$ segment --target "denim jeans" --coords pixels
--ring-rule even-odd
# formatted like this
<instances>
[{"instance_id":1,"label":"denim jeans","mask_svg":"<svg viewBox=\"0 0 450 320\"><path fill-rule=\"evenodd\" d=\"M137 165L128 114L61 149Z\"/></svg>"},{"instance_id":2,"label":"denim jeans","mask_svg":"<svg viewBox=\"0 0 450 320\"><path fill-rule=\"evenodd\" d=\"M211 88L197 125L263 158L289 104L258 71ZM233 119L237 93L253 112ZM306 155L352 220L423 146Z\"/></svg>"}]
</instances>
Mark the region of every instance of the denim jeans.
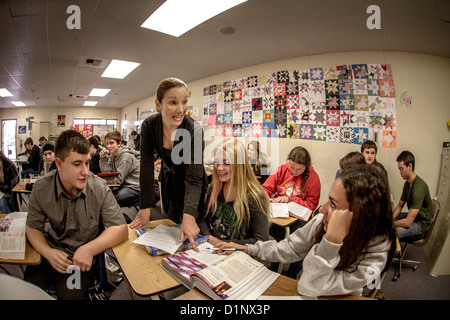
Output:
<instances>
[{"instance_id":1,"label":"denim jeans","mask_svg":"<svg viewBox=\"0 0 450 320\"><path fill-rule=\"evenodd\" d=\"M113 193L120 207L126 207L139 203L140 199L140 194L137 190L126 187L121 187L113 191Z\"/></svg>"},{"instance_id":2,"label":"denim jeans","mask_svg":"<svg viewBox=\"0 0 450 320\"><path fill-rule=\"evenodd\" d=\"M404 242L413 242L421 239L425 237L427 235L423 233L421 228L417 223L413 223L409 228L397 227L397 230L399 241ZM407 212L403 212L398 215L397 220L406 218L407 214Z\"/></svg>"}]
</instances>

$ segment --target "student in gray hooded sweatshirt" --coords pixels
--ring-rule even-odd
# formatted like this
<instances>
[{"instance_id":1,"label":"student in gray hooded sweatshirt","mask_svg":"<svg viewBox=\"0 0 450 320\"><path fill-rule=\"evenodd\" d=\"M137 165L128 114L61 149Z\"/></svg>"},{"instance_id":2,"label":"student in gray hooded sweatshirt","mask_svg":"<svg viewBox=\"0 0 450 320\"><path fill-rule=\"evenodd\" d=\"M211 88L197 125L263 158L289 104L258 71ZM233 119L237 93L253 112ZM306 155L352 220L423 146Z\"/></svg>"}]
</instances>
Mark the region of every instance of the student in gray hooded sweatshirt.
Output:
<instances>
[{"instance_id":1,"label":"student in gray hooded sweatshirt","mask_svg":"<svg viewBox=\"0 0 450 320\"><path fill-rule=\"evenodd\" d=\"M140 166L134 154L134 152L127 148L123 148L122 143L122 135L117 131L111 131L105 137L107 149L102 150L99 155L100 157L100 168L102 173L119 172L118 176L108 177L108 184L119 184L121 187L113 191L115 197L120 207L124 207L139 203L140 199L139 179L140 171Z\"/></svg>"},{"instance_id":2,"label":"student in gray hooded sweatshirt","mask_svg":"<svg viewBox=\"0 0 450 320\"><path fill-rule=\"evenodd\" d=\"M389 196L390 192L385 178L381 172L372 165L365 164L352 167L342 172L332 185L327 202L319 208L319 213L303 227L298 229L282 241L259 241L255 244L242 245L224 242L215 246L219 248L218 252L225 248L242 248L249 254L259 259L274 262L291 263L303 259L303 268L298 275L298 291L301 295L312 296L342 295L347 294L358 295L362 293L363 287L372 283L377 279L382 271L388 267L395 250L395 229L393 225L393 215Z\"/></svg>"}]
</instances>

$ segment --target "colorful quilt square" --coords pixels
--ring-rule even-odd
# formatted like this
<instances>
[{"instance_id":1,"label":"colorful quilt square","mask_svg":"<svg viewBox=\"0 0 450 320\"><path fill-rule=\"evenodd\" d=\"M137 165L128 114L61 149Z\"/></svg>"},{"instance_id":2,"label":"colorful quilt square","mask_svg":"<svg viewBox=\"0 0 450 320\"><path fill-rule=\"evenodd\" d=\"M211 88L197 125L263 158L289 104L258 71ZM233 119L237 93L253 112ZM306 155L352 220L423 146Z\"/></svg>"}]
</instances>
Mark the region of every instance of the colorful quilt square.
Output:
<instances>
[{"instance_id":1,"label":"colorful quilt square","mask_svg":"<svg viewBox=\"0 0 450 320\"><path fill-rule=\"evenodd\" d=\"M275 136L279 138L286 138L287 129L286 128L286 124L275 124Z\"/></svg>"},{"instance_id":2,"label":"colorful quilt square","mask_svg":"<svg viewBox=\"0 0 450 320\"><path fill-rule=\"evenodd\" d=\"M354 79L353 82L353 92L355 95L359 94L366 95L368 94L367 85L367 79Z\"/></svg>"},{"instance_id":3,"label":"colorful quilt square","mask_svg":"<svg viewBox=\"0 0 450 320\"><path fill-rule=\"evenodd\" d=\"M287 125L287 138L294 139L299 139L299 131L300 125L298 124L291 124Z\"/></svg>"},{"instance_id":4,"label":"colorful quilt square","mask_svg":"<svg viewBox=\"0 0 450 320\"><path fill-rule=\"evenodd\" d=\"M244 111L246 112L242 112L242 124L251 124L252 122L252 112L250 111Z\"/></svg>"},{"instance_id":5,"label":"colorful quilt square","mask_svg":"<svg viewBox=\"0 0 450 320\"><path fill-rule=\"evenodd\" d=\"M312 81L311 84L311 91L310 91L314 96L321 97L325 98L325 82L322 80L318 80L320 81Z\"/></svg>"},{"instance_id":6,"label":"colorful quilt square","mask_svg":"<svg viewBox=\"0 0 450 320\"><path fill-rule=\"evenodd\" d=\"M326 141L326 133L327 127L324 125L313 125L313 140L320 141Z\"/></svg>"},{"instance_id":7,"label":"colorful quilt square","mask_svg":"<svg viewBox=\"0 0 450 320\"><path fill-rule=\"evenodd\" d=\"M299 95L287 95L286 98L286 105L287 109L295 109L299 107Z\"/></svg>"},{"instance_id":8,"label":"colorful quilt square","mask_svg":"<svg viewBox=\"0 0 450 320\"><path fill-rule=\"evenodd\" d=\"M397 140L397 132L395 131L383 130L382 139L382 145L383 147L392 148L396 148Z\"/></svg>"},{"instance_id":9,"label":"colorful quilt square","mask_svg":"<svg viewBox=\"0 0 450 320\"><path fill-rule=\"evenodd\" d=\"M233 91L233 100L235 100L233 101L242 100L242 89L237 89Z\"/></svg>"},{"instance_id":10,"label":"colorful quilt square","mask_svg":"<svg viewBox=\"0 0 450 320\"><path fill-rule=\"evenodd\" d=\"M232 124L228 124L223 126L224 134L225 137L233 137L233 126Z\"/></svg>"},{"instance_id":11,"label":"colorful quilt square","mask_svg":"<svg viewBox=\"0 0 450 320\"><path fill-rule=\"evenodd\" d=\"M299 109L288 109L286 115L287 113L287 124L298 124L300 123L301 113Z\"/></svg>"},{"instance_id":12,"label":"colorful quilt square","mask_svg":"<svg viewBox=\"0 0 450 320\"><path fill-rule=\"evenodd\" d=\"M225 102L229 102L233 101L233 91L229 90L231 91L224 91L224 100Z\"/></svg>"},{"instance_id":13,"label":"colorful quilt square","mask_svg":"<svg viewBox=\"0 0 450 320\"><path fill-rule=\"evenodd\" d=\"M258 85L258 77L256 76L252 76L247 78L247 87L257 87Z\"/></svg>"},{"instance_id":14,"label":"colorful quilt square","mask_svg":"<svg viewBox=\"0 0 450 320\"><path fill-rule=\"evenodd\" d=\"M286 95L298 95L299 91L298 90L298 82L296 81L294 82L292 82L286 83Z\"/></svg>"},{"instance_id":15,"label":"colorful quilt square","mask_svg":"<svg viewBox=\"0 0 450 320\"><path fill-rule=\"evenodd\" d=\"M284 96L277 96L279 97L275 97L275 109L280 110L285 110L286 108L286 100Z\"/></svg>"},{"instance_id":16,"label":"colorful quilt square","mask_svg":"<svg viewBox=\"0 0 450 320\"><path fill-rule=\"evenodd\" d=\"M267 110L263 110L263 124L274 123L274 109L269 109Z\"/></svg>"},{"instance_id":17,"label":"colorful quilt square","mask_svg":"<svg viewBox=\"0 0 450 320\"><path fill-rule=\"evenodd\" d=\"M337 66L336 70L337 68L338 79L352 79L353 74L352 70L351 65L339 65L341 66Z\"/></svg>"},{"instance_id":18,"label":"colorful quilt square","mask_svg":"<svg viewBox=\"0 0 450 320\"><path fill-rule=\"evenodd\" d=\"M309 124L301 124L300 127L300 139L308 140L312 140L313 136L313 125Z\"/></svg>"},{"instance_id":19,"label":"colorful quilt square","mask_svg":"<svg viewBox=\"0 0 450 320\"><path fill-rule=\"evenodd\" d=\"M311 91L311 82L304 80L300 82L299 83L299 95L302 96L309 96L309 94Z\"/></svg>"},{"instance_id":20,"label":"colorful quilt square","mask_svg":"<svg viewBox=\"0 0 450 320\"><path fill-rule=\"evenodd\" d=\"M252 137L262 137L263 133L263 124L261 123L252 123Z\"/></svg>"},{"instance_id":21,"label":"colorful quilt square","mask_svg":"<svg viewBox=\"0 0 450 320\"><path fill-rule=\"evenodd\" d=\"M275 97L284 96L286 95L286 84L284 83L279 83L275 84L273 88L274 88L274 95Z\"/></svg>"},{"instance_id":22,"label":"colorful quilt square","mask_svg":"<svg viewBox=\"0 0 450 320\"><path fill-rule=\"evenodd\" d=\"M366 64L354 64L356 65L352 65L353 74L353 78L356 79L367 79L368 77L368 69Z\"/></svg>"},{"instance_id":23,"label":"colorful quilt square","mask_svg":"<svg viewBox=\"0 0 450 320\"><path fill-rule=\"evenodd\" d=\"M300 80L305 81L311 80L310 79L310 70L303 70L299 72L300 76Z\"/></svg>"},{"instance_id":24,"label":"colorful quilt square","mask_svg":"<svg viewBox=\"0 0 450 320\"><path fill-rule=\"evenodd\" d=\"M233 112L233 124L242 124L242 112L240 111L237 111Z\"/></svg>"},{"instance_id":25,"label":"colorful quilt square","mask_svg":"<svg viewBox=\"0 0 450 320\"><path fill-rule=\"evenodd\" d=\"M350 112L342 111L340 113L340 118L341 126L350 126L351 116Z\"/></svg>"},{"instance_id":26,"label":"colorful quilt square","mask_svg":"<svg viewBox=\"0 0 450 320\"><path fill-rule=\"evenodd\" d=\"M240 124L234 124L233 127L233 137L241 137L242 135L242 125Z\"/></svg>"},{"instance_id":27,"label":"colorful quilt square","mask_svg":"<svg viewBox=\"0 0 450 320\"><path fill-rule=\"evenodd\" d=\"M327 126L327 130L326 132L327 138L325 139L329 142L336 142L336 143L340 142L340 127L336 126Z\"/></svg>"},{"instance_id":28,"label":"colorful quilt square","mask_svg":"<svg viewBox=\"0 0 450 320\"><path fill-rule=\"evenodd\" d=\"M384 101L378 96L368 96L369 110L371 112L380 112L384 109L386 109Z\"/></svg>"},{"instance_id":29,"label":"colorful quilt square","mask_svg":"<svg viewBox=\"0 0 450 320\"><path fill-rule=\"evenodd\" d=\"M350 80L341 79L340 81L339 79L339 94L342 95L349 95L354 93L353 90L353 82Z\"/></svg>"},{"instance_id":30,"label":"colorful quilt square","mask_svg":"<svg viewBox=\"0 0 450 320\"><path fill-rule=\"evenodd\" d=\"M369 130L368 128L354 128L354 139L353 143L362 145L361 144L368 140Z\"/></svg>"},{"instance_id":31,"label":"colorful quilt square","mask_svg":"<svg viewBox=\"0 0 450 320\"><path fill-rule=\"evenodd\" d=\"M289 82L289 71L285 70L283 71L278 71L277 74L277 82L280 83L285 83Z\"/></svg>"},{"instance_id":32,"label":"colorful quilt square","mask_svg":"<svg viewBox=\"0 0 450 320\"><path fill-rule=\"evenodd\" d=\"M352 127L360 127L369 128L370 126L370 118L368 114L368 112L350 111L350 121L349 125Z\"/></svg>"},{"instance_id":33,"label":"colorful quilt square","mask_svg":"<svg viewBox=\"0 0 450 320\"><path fill-rule=\"evenodd\" d=\"M326 109L329 110L340 110L340 98L337 96L329 96L326 100Z\"/></svg>"},{"instance_id":34,"label":"colorful quilt square","mask_svg":"<svg viewBox=\"0 0 450 320\"><path fill-rule=\"evenodd\" d=\"M263 111L261 110L255 110L257 111L253 111L252 116L252 123L262 123L263 121Z\"/></svg>"},{"instance_id":35,"label":"colorful quilt square","mask_svg":"<svg viewBox=\"0 0 450 320\"><path fill-rule=\"evenodd\" d=\"M321 68L311 68L310 71L310 80L323 80L323 69Z\"/></svg>"},{"instance_id":36,"label":"colorful quilt square","mask_svg":"<svg viewBox=\"0 0 450 320\"><path fill-rule=\"evenodd\" d=\"M284 126L287 122L287 115L286 110L281 110L275 109L274 111L275 119L274 123L277 125L278 124L284 124Z\"/></svg>"},{"instance_id":37,"label":"colorful quilt square","mask_svg":"<svg viewBox=\"0 0 450 320\"><path fill-rule=\"evenodd\" d=\"M325 125L327 117L326 112L325 110L312 110L311 113L311 121L316 124L318 124Z\"/></svg>"},{"instance_id":38,"label":"colorful quilt square","mask_svg":"<svg viewBox=\"0 0 450 320\"><path fill-rule=\"evenodd\" d=\"M383 74L382 78L384 79L388 79L392 80L393 79L392 74L391 65L389 64L382 64L381 66Z\"/></svg>"},{"instance_id":39,"label":"colorful quilt square","mask_svg":"<svg viewBox=\"0 0 450 320\"><path fill-rule=\"evenodd\" d=\"M215 103L211 103L209 106L209 115L216 115L217 113L217 104Z\"/></svg>"},{"instance_id":40,"label":"colorful quilt square","mask_svg":"<svg viewBox=\"0 0 450 320\"><path fill-rule=\"evenodd\" d=\"M275 101L273 95L264 95L262 101L263 109L267 110L268 109L274 109L274 105Z\"/></svg>"},{"instance_id":41,"label":"colorful quilt square","mask_svg":"<svg viewBox=\"0 0 450 320\"><path fill-rule=\"evenodd\" d=\"M353 108L357 111L369 111L368 101L368 97L367 95L363 95L355 94L355 98L354 100L355 108Z\"/></svg>"},{"instance_id":42,"label":"colorful quilt square","mask_svg":"<svg viewBox=\"0 0 450 320\"><path fill-rule=\"evenodd\" d=\"M377 79L368 79L367 82L367 91L369 96L379 96L379 83Z\"/></svg>"},{"instance_id":43,"label":"colorful quilt square","mask_svg":"<svg viewBox=\"0 0 450 320\"><path fill-rule=\"evenodd\" d=\"M327 110L327 123L326 121L327 126L335 126L339 127L340 125L340 113L339 111L331 110Z\"/></svg>"},{"instance_id":44,"label":"colorful quilt square","mask_svg":"<svg viewBox=\"0 0 450 320\"><path fill-rule=\"evenodd\" d=\"M225 137L225 130L224 125L216 125L216 128L215 133L216 137Z\"/></svg>"},{"instance_id":45,"label":"colorful quilt square","mask_svg":"<svg viewBox=\"0 0 450 320\"><path fill-rule=\"evenodd\" d=\"M354 100L353 95L350 95L346 96L340 96L340 110L343 111L355 110L354 104Z\"/></svg>"},{"instance_id":46,"label":"colorful quilt square","mask_svg":"<svg viewBox=\"0 0 450 320\"><path fill-rule=\"evenodd\" d=\"M252 110L261 110L263 109L262 104L262 98L255 98L253 99L252 100Z\"/></svg>"},{"instance_id":47,"label":"colorful quilt square","mask_svg":"<svg viewBox=\"0 0 450 320\"><path fill-rule=\"evenodd\" d=\"M379 112L369 112L369 128L374 129L381 129L384 121L381 113Z\"/></svg>"},{"instance_id":48,"label":"colorful quilt square","mask_svg":"<svg viewBox=\"0 0 450 320\"><path fill-rule=\"evenodd\" d=\"M242 137L252 137L252 125L251 123L249 124L242 124Z\"/></svg>"},{"instance_id":49,"label":"colorful quilt square","mask_svg":"<svg viewBox=\"0 0 450 320\"><path fill-rule=\"evenodd\" d=\"M263 137L269 138L271 137L275 137L275 134L274 123L263 123Z\"/></svg>"},{"instance_id":50,"label":"colorful quilt square","mask_svg":"<svg viewBox=\"0 0 450 320\"><path fill-rule=\"evenodd\" d=\"M384 75L383 70L381 66L381 64L368 64L368 78L375 79L379 79L383 78Z\"/></svg>"},{"instance_id":51,"label":"colorful quilt square","mask_svg":"<svg viewBox=\"0 0 450 320\"><path fill-rule=\"evenodd\" d=\"M339 95L339 81L337 80L325 80L325 89L326 97Z\"/></svg>"},{"instance_id":52,"label":"colorful quilt square","mask_svg":"<svg viewBox=\"0 0 450 320\"><path fill-rule=\"evenodd\" d=\"M325 69L324 74L324 80L331 80L338 79L338 74L336 68L332 67Z\"/></svg>"},{"instance_id":53,"label":"colorful quilt square","mask_svg":"<svg viewBox=\"0 0 450 320\"><path fill-rule=\"evenodd\" d=\"M223 124L232 124L233 122L233 115L232 113L229 113L221 115L223 116L222 120Z\"/></svg>"},{"instance_id":54,"label":"colorful quilt square","mask_svg":"<svg viewBox=\"0 0 450 320\"><path fill-rule=\"evenodd\" d=\"M346 127L341 127L340 130L340 137L339 141L342 143L346 143L353 144L354 136L354 128Z\"/></svg>"},{"instance_id":55,"label":"colorful quilt square","mask_svg":"<svg viewBox=\"0 0 450 320\"><path fill-rule=\"evenodd\" d=\"M379 79L379 88L380 96L385 97L395 97L395 93L393 80L387 79Z\"/></svg>"}]
</instances>

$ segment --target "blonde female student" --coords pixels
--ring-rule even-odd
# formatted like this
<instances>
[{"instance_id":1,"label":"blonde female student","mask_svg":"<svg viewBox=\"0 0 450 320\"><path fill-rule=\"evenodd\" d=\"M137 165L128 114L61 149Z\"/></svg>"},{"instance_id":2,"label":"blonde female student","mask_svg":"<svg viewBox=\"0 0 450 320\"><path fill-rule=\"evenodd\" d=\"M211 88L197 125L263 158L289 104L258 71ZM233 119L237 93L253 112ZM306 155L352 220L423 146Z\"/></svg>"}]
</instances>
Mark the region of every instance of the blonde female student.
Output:
<instances>
[{"instance_id":1,"label":"blonde female student","mask_svg":"<svg viewBox=\"0 0 450 320\"><path fill-rule=\"evenodd\" d=\"M319 209L319 213L302 228L298 229L285 239L279 242L273 241L260 241L253 245L241 245L230 243L223 243L219 245L220 251L224 248L229 247L244 249L249 254L262 260L287 263L303 259L303 268L298 277L298 291L301 295L312 296L341 295L345 294L360 295L364 286L368 285L374 278L375 272L380 273L385 267L389 266L391 258L395 250L395 230L393 226L392 210L389 195L389 188L381 173L373 166L365 164L347 169L336 179L331 188L328 201Z\"/></svg>"},{"instance_id":2,"label":"blonde female student","mask_svg":"<svg viewBox=\"0 0 450 320\"><path fill-rule=\"evenodd\" d=\"M223 241L231 241L242 244L251 244L260 240L264 241L269 239L269 215L270 201L254 175L244 145L236 139L226 141L214 150L214 169L212 182L208 189L206 203L206 213L203 220L199 224L201 234L209 237L209 242L215 246Z\"/></svg>"}]
</instances>

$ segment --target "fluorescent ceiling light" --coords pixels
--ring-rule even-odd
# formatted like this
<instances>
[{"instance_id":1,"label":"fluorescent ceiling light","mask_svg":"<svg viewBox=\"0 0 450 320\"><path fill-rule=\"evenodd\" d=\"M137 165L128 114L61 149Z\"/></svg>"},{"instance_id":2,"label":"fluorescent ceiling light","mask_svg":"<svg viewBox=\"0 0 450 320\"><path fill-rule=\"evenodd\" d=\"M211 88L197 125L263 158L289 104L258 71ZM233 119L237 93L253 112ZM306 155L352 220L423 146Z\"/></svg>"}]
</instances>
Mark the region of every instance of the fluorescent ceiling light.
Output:
<instances>
[{"instance_id":1,"label":"fluorescent ceiling light","mask_svg":"<svg viewBox=\"0 0 450 320\"><path fill-rule=\"evenodd\" d=\"M102 77L110 78L123 79L137 67L141 64L139 63L133 62L113 59L106 69L102 75Z\"/></svg>"},{"instance_id":2,"label":"fluorescent ceiling light","mask_svg":"<svg viewBox=\"0 0 450 320\"><path fill-rule=\"evenodd\" d=\"M6 88L1 88L0 91L0 96L3 97L8 97L13 96L13 94L9 92Z\"/></svg>"},{"instance_id":3,"label":"fluorescent ceiling light","mask_svg":"<svg viewBox=\"0 0 450 320\"><path fill-rule=\"evenodd\" d=\"M94 106L99 102L97 101L85 101L84 104L84 106Z\"/></svg>"},{"instance_id":4,"label":"fluorescent ceiling light","mask_svg":"<svg viewBox=\"0 0 450 320\"><path fill-rule=\"evenodd\" d=\"M12 101L11 103L15 105L15 106L22 107L27 106L21 101Z\"/></svg>"},{"instance_id":5,"label":"fluorescent ceiling light","mask_svg":"<svg viewBox=\"0 0 450 320\"><path fill-rule=\"evenodd\" d=\"M140 26L146 28L178 37L200 24L221 13L248 0L190 0L167 0Z\"/></svg>"},{"instance_id":6,"label":"fluorescent ceiling light","mask_svg":"<svg viewBox=\"0 0 450 320\"><path fill-rule=\"evenodd\" d=\"M93 88L89 96L103 97L112 89L107 89Z\"/></svg>"}]
</instances>

